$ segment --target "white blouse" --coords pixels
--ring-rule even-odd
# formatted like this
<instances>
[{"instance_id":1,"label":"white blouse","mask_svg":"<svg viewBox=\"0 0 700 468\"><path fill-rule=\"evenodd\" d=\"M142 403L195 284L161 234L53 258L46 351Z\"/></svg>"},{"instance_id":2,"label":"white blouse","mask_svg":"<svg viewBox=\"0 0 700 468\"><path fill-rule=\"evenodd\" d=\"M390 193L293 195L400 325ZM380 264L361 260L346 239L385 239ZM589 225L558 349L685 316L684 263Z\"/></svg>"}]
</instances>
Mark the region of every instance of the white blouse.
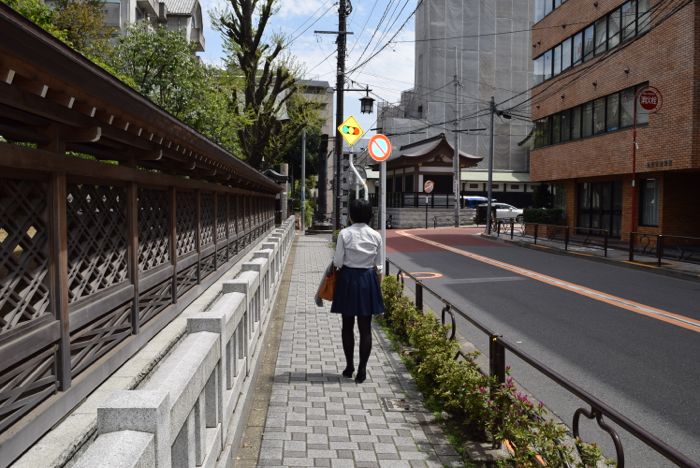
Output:
<instances>
[{"instance_id":1,"label":"white blouse","mask_svg":"<svg viewBox=\"0 0 700 468\"><path fill-rule=\"evenodd\" d=\"M380 274L383 266L381 263L381 248L382 242L381 235L366 224L362 223L356 223L348 227L341 230L338 236L335 254L333 262L338 269L344 266L355 268L371 268L376 267Z\"/></svg>"}]
</instances>

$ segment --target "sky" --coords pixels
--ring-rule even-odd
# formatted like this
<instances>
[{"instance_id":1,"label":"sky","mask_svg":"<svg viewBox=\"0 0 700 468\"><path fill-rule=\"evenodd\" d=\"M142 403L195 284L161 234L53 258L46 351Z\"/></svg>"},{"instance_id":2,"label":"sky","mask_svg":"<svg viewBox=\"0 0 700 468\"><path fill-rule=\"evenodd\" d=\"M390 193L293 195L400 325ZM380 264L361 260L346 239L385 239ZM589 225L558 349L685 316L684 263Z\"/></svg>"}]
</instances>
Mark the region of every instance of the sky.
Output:
<instances>
[{"instance_id":1,"label":"sky","mask_svg":"<svg viewBox=\"0 0 700 468\"><path fill-rule=\"evenodd\" d=\"M278 0L276 12L268 25L266 35L280 33L293 40L288 49L305 72L302 78L328 81L331 87L335 87L336 55L335 35L314 34L314 30L338 31L338 9L336 0ZM384 46L416 7L416 0L354 0L352 13L347 19L347 30L355 34L348 35L346 70L350 70L358 61L364 48L370 43L363 62L376 47ZM358 71L348 77L356 82L345 87L364 88L367 84L373 91L373 97L378 100L378 96L389 102L399 102L401 91L412 88L414 76L414 45L410 41L391 44ZM229 3L225 0L200 0L204 13L205 52L199 55L206 63L219 65L223 63L224 55L220 33L211 27L210 12L220 11ZM376 101L373 115L360 114L359 98L365 93L350 92L345 94L344 103L345 116L353 115L366 132L376 127ZM412 17L394 40L414 40L414 20ZM390 21L384 21L377 31L377 25L387 6L389 8L386 16Z\"/></svg>"}]
</instances>

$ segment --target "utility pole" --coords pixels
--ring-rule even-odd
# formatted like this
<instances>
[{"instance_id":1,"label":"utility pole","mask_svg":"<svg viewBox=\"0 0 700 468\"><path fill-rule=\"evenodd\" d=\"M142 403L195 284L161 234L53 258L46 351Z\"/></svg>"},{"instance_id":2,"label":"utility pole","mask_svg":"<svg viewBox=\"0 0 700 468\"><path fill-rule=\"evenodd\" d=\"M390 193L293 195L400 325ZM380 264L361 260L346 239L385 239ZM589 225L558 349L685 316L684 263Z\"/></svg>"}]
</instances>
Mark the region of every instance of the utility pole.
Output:
<instances>
[{"instance_id":1,"label":"utility pole","mask_svg":"<svg viewBox=\"0 0 700 468\"><path fill-rule=\"evenodd\" d=\"M340 229L341 186L340 182L341 178L342 144L343 140L339 130L337 128L344 120L344 112L343 105L345 81L345 65L346 43L347 34L346 27L346 18L349 13L347 6L347 0L339 0L339 27L337 39L337 53L336 110L336 131L334 143L335 153L335 180L334 189L335 203L334 230Z\"/></svg>"},{"instance_id":2,"label":"utility pole","mask_svg":"<svg viewBox=\"0 0 700 468\"><path fill-rule=\"evenodd\" d=\"M303 128L302 133L302 150L301 173L301 191L300 195L301 207L301 218L300 223L301 231L301 235L304 235L305 231L305 207L306 175L306 138L307 134L306 132L306 128Z\"/></svg>"},{"instance_id":3,"label":"utility pole","mask_svg":"<svg viewBox=\"0 0 700 468\"><path fill-rule=\"evenodd\" d=\"M458 93L459 83L456 67L454 76L455 98L455 110L454 133L454 146L453 169L453 177L454 205L455 227L460 227L460 207L461 201L460 190L461 181L459 147L459 133L458 129L459 119L459 100ZM455 60L455 65L457 65L457 51L456 49Z\"/></svg>"},{"instance_id":4,"label":"utility pole","mask_svg":"<svg viewBox=\"0 0 700 468\"><path fill-rule=\"evenodd\" d=\"M490 144L488 168L487 199L487 211L486 216L487 230L487 234L491 234L492 214L492 186L493 178L494 152L494 146L495 132L494 127L496 110L495 99L492 95L490 103Z\"/></svg>"}]
</instances>

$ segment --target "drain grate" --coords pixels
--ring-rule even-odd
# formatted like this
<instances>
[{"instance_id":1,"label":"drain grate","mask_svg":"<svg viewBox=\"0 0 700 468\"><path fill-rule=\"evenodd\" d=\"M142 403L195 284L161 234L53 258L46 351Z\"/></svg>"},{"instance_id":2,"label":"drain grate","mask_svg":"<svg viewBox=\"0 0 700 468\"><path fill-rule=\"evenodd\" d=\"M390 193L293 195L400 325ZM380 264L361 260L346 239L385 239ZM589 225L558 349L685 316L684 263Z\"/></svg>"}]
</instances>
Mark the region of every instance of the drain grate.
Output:
<instances>
[{"instance_id":1,"label":"drain grate","mask_svg":"<svg viewBox=\"0 0 700 468\"><path fill-rule=\"evenodd\" d=\"M406 399L402 398L396 398L382 397L381 399L384 404L386 411L391 412L407 412L412 410L409 403Z\"/></svg>"}]
</instances>

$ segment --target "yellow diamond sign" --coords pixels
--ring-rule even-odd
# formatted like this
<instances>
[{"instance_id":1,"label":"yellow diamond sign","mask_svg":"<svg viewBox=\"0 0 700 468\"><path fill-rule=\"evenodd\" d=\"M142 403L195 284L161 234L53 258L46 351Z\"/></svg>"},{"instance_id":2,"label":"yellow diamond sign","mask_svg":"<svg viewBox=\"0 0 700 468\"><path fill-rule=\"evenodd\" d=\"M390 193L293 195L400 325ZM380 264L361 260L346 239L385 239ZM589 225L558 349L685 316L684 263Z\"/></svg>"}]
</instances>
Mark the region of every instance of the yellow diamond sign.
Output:
<instances>
[{"instance_id":1,"label":"yellow diamond sign","mask_svg":"<svg viewBox=\"0 0 700 468\"><path fill-rule=\"evenodd\" d=\"M348 145L352 146L359 141L364 134L364 130L362 129L357 121L353 116L349 116L338 128L339 132Z\"/></svg>"}]
</instances>

